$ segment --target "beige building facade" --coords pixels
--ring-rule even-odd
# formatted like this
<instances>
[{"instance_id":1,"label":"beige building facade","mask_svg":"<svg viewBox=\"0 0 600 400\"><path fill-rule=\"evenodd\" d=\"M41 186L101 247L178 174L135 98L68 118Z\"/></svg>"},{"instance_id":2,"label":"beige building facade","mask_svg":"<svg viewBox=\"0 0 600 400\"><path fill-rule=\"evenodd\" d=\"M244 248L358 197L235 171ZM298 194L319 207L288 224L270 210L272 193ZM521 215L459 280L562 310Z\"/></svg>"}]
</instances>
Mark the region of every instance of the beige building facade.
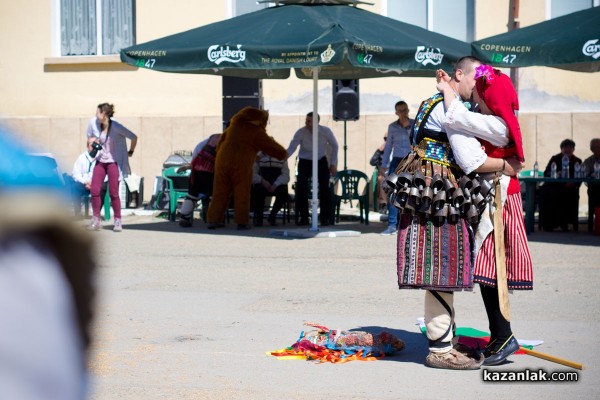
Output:
<instances>
[{"instance_id":1,"label":"beige building facade","mask_svg":"<svg viewBox=\"0 0 600 400\"><path fill-rule=\"evenodd\" d=\"M114 103L116 111L114 118L139 136L138 146L131 163L133 172L146 179L145 201L150 200L153 178L161 174L162 164L175 150L192 150L199 141L221 130L221 78L216 76L161 73L122 65L117 55L85 56L61 56L61 39L60 0L25 0L17 2L0 1L0 122L41 151L53 153L64 171L70 171L74 160L85 148L85 128L100 102ZM560 140L571 137L577 144L575 154L583 159L589 155L589 140L600 135L600 75L563 71L557 69L533 67L518 69L521 107L519 118L523 134L528 169L537 159L542 169L552 154L558 153ZM435 92L435 83L433 78L390 78L368 79L360 81L361 118L357 121L347 123L347 167L372 173L368 162L373 152L381 143L388 124L394 120L393 106L397 100L406 100L413 118L421 101ZM140 43L232 17L244 0L175 0L166 2L158 0L134 1L135 41ZM304 122L304 115L312 109L312 81L292 78L285 80L263 80L264 106L272 113L268 132L286 148L293 134ZM474 12L473 38L478 39L505 32L509 21L509 1L468 0ZM330 127L340 143L338 170L344 167L344 123L332 120L332 81L319 81L319 98L321 123ZM556 7L557 0L520 1L520 25L525 26L544 21L550 15L549 8ZM361 5L367 10L385 15L391 12L395 0L375 0L373 6ZM290 169L294 168L294 157L289 159ZM581 190L583 204L586 200L585 190ZM414 0L415 5L427 0Z\"/></svg>"}]
</instances>

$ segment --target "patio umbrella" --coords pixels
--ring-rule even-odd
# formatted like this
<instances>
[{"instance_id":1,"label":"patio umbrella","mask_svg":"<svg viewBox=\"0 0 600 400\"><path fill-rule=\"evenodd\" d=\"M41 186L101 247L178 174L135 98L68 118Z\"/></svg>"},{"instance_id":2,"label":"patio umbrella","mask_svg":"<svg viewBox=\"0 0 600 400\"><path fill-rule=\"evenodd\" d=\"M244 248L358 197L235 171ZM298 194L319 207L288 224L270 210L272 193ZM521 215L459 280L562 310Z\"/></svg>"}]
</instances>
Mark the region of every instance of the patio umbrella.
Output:
<instances>
[{"instance_id":1,"label":"patio umbrella","mask_svg":"<svg viewBox=\"0 0 600 400\"><path fill-rule=\"evenodd\" d=\"M533 66L544 66L582 72L600 72L600 7L594 7L577 12L511 31L472 42L473 55L494 66L510 68Z\"/></svg>"},{"instance_id":2,"label":"patio umbrella","mask_svg":"<svg viewBox=\"0 0 600 400\"><path fill-rule=\"evenodd\" d=\"M439 68L450 69L454 61L471 52L467 43L349 5L360 2L339 0L279 0L275 6L123 49L120 53L122 62L139 67L163 72L207 74L266 79L283 79L289 77L292 67L299 78L313 79L313 112L318 113L317 95L318 91L318 79L353 79L398 76L433 76L433 71ZM313 142L312 229L317 230L317 172L317 140ZM312 131L316 138L317 123Z\"/></svg>"}]
</instances>

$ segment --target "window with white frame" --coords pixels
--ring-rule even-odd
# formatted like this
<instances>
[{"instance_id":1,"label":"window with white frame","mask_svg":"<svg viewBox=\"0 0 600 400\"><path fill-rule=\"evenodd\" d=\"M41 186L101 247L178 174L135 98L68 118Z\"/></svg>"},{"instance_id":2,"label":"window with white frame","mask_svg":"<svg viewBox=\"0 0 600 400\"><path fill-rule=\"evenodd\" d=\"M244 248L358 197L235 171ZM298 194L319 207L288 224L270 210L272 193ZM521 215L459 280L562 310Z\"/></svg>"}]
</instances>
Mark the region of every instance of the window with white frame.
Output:
<instances>
[{"instance_id":1,"label":"window with white frame","mask_svg":"<svg viewBox=\"0 0 600 400\"><path fill-rule=\"evenodd\" d=\"M101 55L119 54L120 49L135 44L135 0L59 0L60 32L60 56Z\"/></svg>"},{"instance_id":2,"label":"window with white frame","mask_svg":"<svg viewBox=\"0 0 600 400\"><path fill-rule=\"evenodd\" d=\"M231 4L232 16L238 16L272 6L275 3L270 2L260 3L256 0L230 0Z\"/></svg>"},{"instance_id":3,"label":"window with white frame","mask_svg":"<svg viewBox=\"0 0 600 400\"><path fill-rule=\"evenodd\" d=\"M549 11L547 16L549 20L550 19L558 17L589 8L600 5L600 1L596 0L549 0Z\"/></svg>"},{"instance_id":4,"label":"window with white frame","mask_svg":"<svg viewBox=\"0 0 600 400\"><path fill-rule=\"evenodd\" d=\"M389 17L411 24L460 40L469 42L474 40L474 25L475 21L474 4L474 0L455 0L451 1L443 0L385 0L384 7L384 13Z\"/></svg>"}]
</instances>

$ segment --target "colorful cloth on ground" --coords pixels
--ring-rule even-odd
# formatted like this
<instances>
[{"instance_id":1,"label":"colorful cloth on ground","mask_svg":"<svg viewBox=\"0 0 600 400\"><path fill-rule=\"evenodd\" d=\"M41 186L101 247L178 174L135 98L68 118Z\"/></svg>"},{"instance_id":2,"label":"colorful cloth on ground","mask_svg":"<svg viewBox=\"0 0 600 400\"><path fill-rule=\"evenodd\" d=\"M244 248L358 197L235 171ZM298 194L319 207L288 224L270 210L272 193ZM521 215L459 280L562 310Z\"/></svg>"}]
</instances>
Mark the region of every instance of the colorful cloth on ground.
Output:
<instances>
[{"instance_id":1,"label":"colorful cloth on ground","mask_svg":"<svg viewBox=\"0 0 600 400\"><path fill-rule=\"evenodd\" d=\"M508 288L518 290L533 290L533 267L523 220L521 194L509 194L503 208L504 236L507 278ZM484 241L481 248L477 254L475 262L474 282L496 287L496 275L494 241L494 236L491 232Z\"/></svg>"},{"instance_id":2,"label":"colorful cloth on ground","mask_svg":"<svg viewBox=\"0 0 600 400\"><path fill-rule=\"evenodd\" d=\"M307 332L302 331L298 340L292 345L286 348L266 353L281 359L302 359L320 362L342 363L355 360L364 361L373 361L377 359L404 349L405 345L403 341L390 333L384 331L376 335L363 331L351 331L333 330L317 324L305 323L305 324L319 329Z\"/></svg>"}]
</instances>

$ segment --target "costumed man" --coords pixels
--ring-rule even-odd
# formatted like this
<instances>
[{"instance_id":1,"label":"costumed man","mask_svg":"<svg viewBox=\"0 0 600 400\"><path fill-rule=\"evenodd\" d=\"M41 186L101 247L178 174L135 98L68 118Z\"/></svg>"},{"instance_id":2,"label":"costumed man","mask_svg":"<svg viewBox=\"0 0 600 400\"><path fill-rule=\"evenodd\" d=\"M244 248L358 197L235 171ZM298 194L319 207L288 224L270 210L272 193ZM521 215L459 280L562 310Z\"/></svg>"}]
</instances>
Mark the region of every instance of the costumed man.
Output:
<instances>
[{"instance_id":1,"label":"costumed man","mask_svg":"<svg viewBox=\"0 0 600 400\"><path fill-rule=\"evenodd\" d=\"M430 351L425 363L430 367L462 370L479 368L483 361L483 356L469 349L454 348L452 342L455 326L454 320L453 295L454 291L471 290L473 285L474 250L472 244L475 237L471 224L477 223L481 210L493 192L485 180L480 182L478 176L467 177L457 165L454 155L455 147L450 145L449 135L442 126L445 116L444 97L439 93L422 102L416 117L412 135L413 150L388 177L386 184L392 188L390 200L400 211L397 256L398 285L400 289L425 289L424 312ZM481 64L476 58L468 56L457 61L450 84L454 91L453 95L466 100L470 99L475 85L475 67ZM473 164L492 168L489 164L494 164L498 171L502 168L503 161L489 158L484 154ZM469 193L468 187L481 187L481 192Z\"/></svg>"},{"instance_id":2,"label":"costumed man","mask_svg":"<svg viewBox=\"0 0 600 400\"><path fill-rule=\"evenodd\" d=\"M193 223L193 212L196 207L197 202L201 200L203 218L206 222L206 213L208 209L212 193L214 178L214 172L217 144L222 134L218 133L210 136L206 139L200 142L192 154L191 170L188 193L181 207L179 225L183 227L191 227Z\"/></svg>"},{"instance_id":3,"label":"costumed man","mask_svg":"<svg viewBox=\"0 0 600 400\"><path fill-rule=\"evenodd\" d=\"M239 230L250 229L249 221L252 177L252 168L258 150L279 159L287 159L287 150L266 133L266 126L269 116L269 112L251 107L245 107L231 119L231 124L222 135L218 143L215 165L215 173L212 199L208 211L208 228L213 229L224 226L224 216L230 202L230 198L233 193L234 209L234 220Z\"/></svg>"},{"instance_id":4,"label":"costumed man","mask_svg":"<svg viewBox=\"0 0 600 400\"><path fill-rule=\"evenodd\" d=\"M477 227L475 238L475 248L476 254L474 274L474 282L479 283L491 334L489 343L483 351L485 365L495 365L503 363L509 356L518 350L519 346L511 330L508 303L508 290L531 290L533 286L533 268L523 218L520 185L516 174L506 175L507 161L514 164L515 160L523 165L524 159L521 130L515 112L519 107L517 94L509 77L487 65L481 65L476 68L474 100L479 106L481 114L469 112L462 102L454 98L452 88L448 83L438 82L438 88L443 94L447 110L444 128L448 131L451 144L458 164L465 173L479 172L485 180L496 187L494 204L488 204ZM484 151L488 158L503 160L500 174L494 167L495 161L488 164L488 168L476 165L472 161L483 157ZM460 131L464 136L453 132Z\"/></svg>"},{"instance_id":5,"label":"costumed man","mask_svg":"<svg viewBox=\"0 0 600 400\"><path fill-rule=\"evenodd\" d=\"M288 185L290 178L289 168L286 160L281 160L274 158L262 153L259 153L253 167L252 206L255 222L255 226L263 226L263 213L266 196L274 196L275 200L268 217L269 226L277 226L276 217L278 213L282 208L289 197L288 190Z\"/></svg>"}]
</instances>

